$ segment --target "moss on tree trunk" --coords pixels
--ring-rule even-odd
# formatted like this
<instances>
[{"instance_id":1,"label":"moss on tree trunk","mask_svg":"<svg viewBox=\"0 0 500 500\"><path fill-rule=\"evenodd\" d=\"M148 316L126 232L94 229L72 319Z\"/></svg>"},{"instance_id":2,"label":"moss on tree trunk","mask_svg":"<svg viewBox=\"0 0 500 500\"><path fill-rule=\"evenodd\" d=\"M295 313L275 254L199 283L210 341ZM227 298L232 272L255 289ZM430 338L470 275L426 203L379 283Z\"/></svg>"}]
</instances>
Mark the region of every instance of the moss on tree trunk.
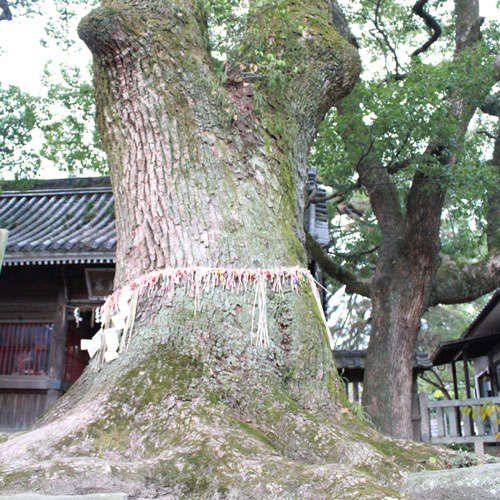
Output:
<instances>
[{"instance_id":1,"label":"moss on tree trunk","mask_svg":"<svg viewBox=\"0 0 500 500\"><path fill-rule=\"evenodd\" d=\"M0 492L9 493L30 490L52 494L121 491L142 498L287 498L400 498L396 488L402 471L423 468L436 453L430 446L389 441L361 423L346 407L345 395L335 371L325 335L318 334L316 304L307 289L268 297L271 348L253 347L248 340L252 305L240 294L219 290L204 298L195 313L193 301L180 292L176 297L166 297L156 312L143 312L138 320L137 333L128 352L99 372L92 365L64 398L27 433L14 434L0 445Z\"/></svg>"},{"instance_id":2,"label":"moss on tree trunk","mask_svg":"<svg viewBox=\"0 0 500 500\"><path fill-rule=\"evenodd\" d=\"M75 493L120 490L139 497L186 498L381 498L400 496L385 484L400 475L393 456L403 456L398 445L385 441L388 449L380 450L378 436L341 409L347 404L317 306L309 287L300 286L298 292L268 293L267 307L270 347L254 347L251 341L253 291L239 294L218 288L206 292L195 312L195 302L183 288L169 294L145 296L139 304L134 336L129 351L99 371L90 367L66 396L28 433L13 436L0 445L0 491L11 492L29 489L51 493ZM165 266L262 267L306 265L302 224L303 193L308 153L318 125L327 109L350 89L360 70L356 50L337 34L329 2L270 2L254 13L249 43L242 42L241 59L249 64L256 43L283 60L278 89L270 73L251 83L234 74L222 84L206 44L207 34L200 2L176 1L106 2L83 20L78 31L93 53L99 127L108 156L115 195L118 243L116 286L121 286L144 273ZM425 460L432 454L427 447L411 446L411 454Z\"/></svg>"}]
</instances>

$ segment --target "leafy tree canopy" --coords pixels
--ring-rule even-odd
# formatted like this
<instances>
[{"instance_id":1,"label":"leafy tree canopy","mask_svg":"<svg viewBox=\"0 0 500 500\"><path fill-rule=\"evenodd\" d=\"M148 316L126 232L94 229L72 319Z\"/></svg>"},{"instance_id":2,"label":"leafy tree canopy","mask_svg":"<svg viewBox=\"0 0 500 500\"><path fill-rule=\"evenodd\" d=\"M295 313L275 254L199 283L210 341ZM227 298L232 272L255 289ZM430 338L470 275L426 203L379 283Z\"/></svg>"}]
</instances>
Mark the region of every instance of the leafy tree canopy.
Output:
<instances>
[{"instance_id":1,"label":"leafy tree canopy","mask_svg":"<svg viewBox=\"0 0 500 500\"><path fill-rule=\"evenodd\" d=\"M45 66L39 95L31 95L16 86L0 82L0 128L2 132L0 139L0 177L27 181L35 177L41 166L49 166L72 175L90 172L106 173L107 169L106 162L94 124L95 106L90 72L85 68L64 64L57 67L50 59ZM4 19L10 20L5 14L6 4L12 18L16 19L36 16L43 22L46 36L39 42L44 46L63 51L67 59L75 57L76 23L89 4L77 0L56 2L52 5L47 2L12 2L0 5L4 10Z\"/></svg>"},{"instance_id":2,"label":"leafy tree canopy","mask_svg":"<svg viewBox=\"0 0 500 500\"><path fill-rule=\"evenodd\" d=\"M323 181L338 195L330 201L330 214L347 213L344 206L358 207L348 219L338 217L332 227L330 253L340 264L365 277L371 275L377 260L376 248L380 245L381 232L369 203L367 188L360 183L357 168L360 162L372 162L372 169L380 169L388 174L387 181L395 185L401 211L405 212L409 192L417 168L427 178L435 178L447 186L446 201L442 212L441 241L441 254L460 261L477 260L487 253L487 230L488 196L498 184L498 166L490 160L498 119L480 110L498 75L495 61L499 53L499 23L494 19L486 19L482 27L482 39L471 49L454 55L455 16L453 2L429 2L426 8L440 28L439 38L422 52L412 56L428 40L432 30L423 28L425 23L412 11L413 3L386 0L382 1L363 0L355 3L343 2L343 7L360 46L365 70L355 90L342 103L341 108L333 108L322 123L310 161L319 167ZM462 139L458 129L463 126L456 118L453 98L458 93L477 111ZM437 137L442 141L440 149L457 160L444 164L428 147Z\"/></svg>"}]
</instances>

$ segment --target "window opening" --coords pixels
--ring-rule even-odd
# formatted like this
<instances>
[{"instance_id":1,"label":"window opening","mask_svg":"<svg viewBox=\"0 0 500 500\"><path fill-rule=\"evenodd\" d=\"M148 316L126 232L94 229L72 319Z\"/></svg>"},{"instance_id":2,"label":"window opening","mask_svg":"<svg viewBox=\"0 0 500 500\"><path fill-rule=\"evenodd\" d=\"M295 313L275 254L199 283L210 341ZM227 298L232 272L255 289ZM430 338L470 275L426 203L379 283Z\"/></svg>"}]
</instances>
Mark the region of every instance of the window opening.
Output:
<instances>
[{"instance_id":1,"label":"window opening","mask_svg":"<svg viewBox=\"0 0 500 500\"><path fill-rule=\"evenodd\" d=\"M0 375L34 375L36 376L47 375L48 371L50 350L52 338L53 325L46 323L0 323Z\"/></svg>"}]
</instances>

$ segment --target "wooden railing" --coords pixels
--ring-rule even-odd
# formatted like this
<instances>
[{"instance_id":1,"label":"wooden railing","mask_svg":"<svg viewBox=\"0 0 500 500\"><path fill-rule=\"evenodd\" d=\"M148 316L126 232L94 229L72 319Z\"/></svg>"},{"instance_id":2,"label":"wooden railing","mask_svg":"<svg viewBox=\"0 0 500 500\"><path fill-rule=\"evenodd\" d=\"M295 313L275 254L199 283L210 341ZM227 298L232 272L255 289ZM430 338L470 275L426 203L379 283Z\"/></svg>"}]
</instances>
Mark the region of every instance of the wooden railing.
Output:
<instances>
[{"instance_id":1,"label":"wooden railing","mask_svg":"<svg viewBox=\"0 0 500 500\"><path fill-rule=\"evenodd\" d=\"M474 444L475 452L479 455L484 454L484 443L497 443L496 435L500 430L499 426L496 422L498 416L495 410L491 415L483 420L480 415L480 410L485 403L489 402L495 405L500 405L500 397L436 401L429 401L427 394L421 392L419 399L421 422L421 441L436 444L449 444L453 443Z\"/></svg>"}]
</instances>

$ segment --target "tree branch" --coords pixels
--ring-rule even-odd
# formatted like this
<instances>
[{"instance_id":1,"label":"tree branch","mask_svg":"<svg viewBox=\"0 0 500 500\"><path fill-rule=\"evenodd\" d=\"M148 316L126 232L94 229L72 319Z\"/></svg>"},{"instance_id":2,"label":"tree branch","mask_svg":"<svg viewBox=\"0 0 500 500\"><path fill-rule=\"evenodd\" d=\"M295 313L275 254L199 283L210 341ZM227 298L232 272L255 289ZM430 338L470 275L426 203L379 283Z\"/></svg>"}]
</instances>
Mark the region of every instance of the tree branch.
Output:
<instances>
[{"instance_id":1,"label":"tree branch","mask_svg":"<svg viewBox=\"0 0 500 500\"><path fill-rule=\"evenodd\" d=\"M342 11L335 0L330 1L334 27L335 26L339 33L346 41L354 46L359 50L359 46L355 37L350 30L344 15Z\"/></svg>"},{"instance_id":2,"label":"tree branch","mask_svg":"<svg viewBox=\"0 0 500 500\"><path fill-rule=\"evenodd\" d=\"M425 11L424 12L424 7L428 0L419 0L413 5L412 11L417 15L423 19L428 28L430 28L433 32L432 36L419 48L412 53L411 56L414 57L424 52L439 38L442 33L441 27L433 17Z\"/></svg>"},{"instance_id":3,"label":"tree branch","mask_svg":"<svg viewBox=\"0 0 500 500\"><path fill-rule=\"evenodd\" d=\"M450 394L448 390L446 388L442 380L434 369L431 369L430 372L436 377L439 382L437 383L428 378L422 373L420 376L422 379L443 392L443 393L448 400L452 400L453 399Z\"/></svg>"},{"instance_id":4,"label":"tree branch","mask_svg":"<svg viewBox=\"0 0 500 500\"><path fill-rule=\"evenodd\" d=\"M356 132L357 137L362 137L368 144L364 143L364 151L360 156L355 167L359 175L358 184L364 188L370 198L370 203L377 219L383 236L390 238L399 233L402 227L403 216L397 191L386 170L377 159L371 158L375 141L372 136L370 127L360 122L359 126L363 132ZM351 99L348 103L342 102L337 104L338 114L350 113L354 116L362 116L359 102L355 102ZM354 139L349 129L343 131L342 138L347 145Z\"/></svg>"},{"instance_id":5,"label":"tree branch","mask_svg":"<svg viewBox=\"0 0 500 500\"><path fill-rule=\"evenodd\" d=\"M7 0L0 0L0 9L2 10L2 14L0 16L0 21L3 20L12 20L12 14L10 10L9 5Z\"/></svg>"},{"instance_id":6,"label":"tree branch","mask_svg":"<svg viewBox=\"0 0 500 500\"><path fill-rule=\"evenodd\" d=\"M500 282L500 255L491 255L476 263L462 265L449 259L439 268L435 279L430 301L431 306L439 304L455 304L472 301L496 289Z\"/></svg>"},{"instance_id":7,"label":"tree branch","mask_svg":"<svg viewBox=\"0 0 500 500\"><path fill-rule=\"evenodd\" d=\"M396 153L389 163L386 166L388 173L392 174L397 172L405 168L411 164L411 159L406 158L402 160L396 161L400 156L404 149L407 145L411 136L411 131L408 131L404 139L396 152Z\"/></svg>"},{"instance_id":8,"label":"tree branch","mask_svg":"<svg viewBox=\"0 0 500 500\"><path fill-rule=\"evenodd\" d=\"M379 250L380 246L376 246L366 251L359 252L355 254L347 254L337 253L337 256L338 255L344 259L349 260L359 260L360 257L371 254Z\"/></svg>"},{"instance_id":9,"label":"tree branch","mask_svg":"<svg viewBox=\"0 0 500 500\"><path fill-rule=\"evenodd\" d=\"M304 207L304 210L308 208L309 207L311 203L315 203L319 202L328 201L338 197L339 198L339 202L344 200L345 194L345 193L339 191L328 195L327 196L319 197L316 196L318 190L314 189L310 194Z\"/></svg>"},{"instance_id":10,"label":"tree branch","mask_svg":"<svg viewBox=\"0 0 500 500\"><path fill-rule=\"evenodd\" d=\"M435 271L438 264L439 240L439 232L443 205L447 188L447 182L440 174L439 167L434 173L429 174L422 168L418 168L415 173L408 197L405 225L404 241L407 257L411 260L419 262L424 272L428 270ZM435 159L442 167L455 165L458 159L453 144L462 144L468 126L476 109L476 104L467 99L455 88L446 100L450 107L455 113L456 129L452 135L438 135L429 142L426 152L426 156ZM483 19L479 17L478 1L456 0L456 8L455 55L472 47L479 39L481 35L479 29ZM423 6L426 2L422 1L417 3ZM419 255L426 258L419 259Z\"/></svg>"},{"instance_id":11,"label":"tree branch","mask_svg":"<svg viewBox=\"0 0 500 500\"><path fill-rule=\"evenodd\" d=\"M385 45L392 54L394 59L395 65L395 70L396 76L400 75L399 69L401 68L398 58L396 50L392 46L390 42L389 38L385 32L380 26L379 19L379 13L381 0L377 0L376 3L375 14L375 18L373 21L375 27L384 40Z\"/></svg>"},{"instance_id":12,"label":"tree branch","mask_svg":"<svg viewBox=\"0 0 500 500\"><path fill-rule=\"evenodd\" d=\"M479 16L479 1L463 0L455 0L456 23L455 38L456 53L471 46L482 37L480 30L485 18Z\"/></svg>"},{"instance_id":13,"label":"tree branch","mask_svg":"<svg viewBox=\"0 0 500 500\"><path fill-rule=\"evenodd\" d=\"M495 140L498 136L489 132L490 131L484 130L480 130L476 132L479 134L481 134L485 135L491 139L493 139Z\"/></svg>"},{"instance_id":14,"label":"tree branch","mask_svg":"<svg viewBox=\"0 0 500 500\"><path fill-rule=\"evenodd\" d=\"M362 186L366 189L374 213L377 218L383 237L393 238L397 235L401 234L403 218L399 197L395 185L390 179L388 172L379 163L373 162L371 163L360 163L357 169Z\"/></svg>"},{"instance_id":15,"label":"tree branch","mask_svg":"<svg viewBox=\"0 0 500 500\"><path fill-rule=\"evenodd\" d=\"M395 162L391 160L391 163L387 165L387 170L389 174L393 174L398 172L408 167L411 163L411 159L407 158L400 161Z\"/></svg>"},{"instance_id":16,"label":"tree branch","mask_svg":"<svg viewBox=\"0 0 500 500\"><path fill-rule=\"evenodd\" d=\"M306 249L310 256L321 268L328 276L346 285L346 293L356 293L366 297L371 297L370 280L358 278L352 273L344 269L330 258L326 252L322 248L309 234L306 234Z\"/></svg>"},{"instance_id":17,"label":"tree branch","mask_svg":"<svg viewBox=\"0 0 500 500\"><path fill-rule=\"evenodd\" d=\"M498 93L496 94L487 96L480 107L481 111L492 116L500 117L500 94Z\"/></svg>"}]
</instances>

